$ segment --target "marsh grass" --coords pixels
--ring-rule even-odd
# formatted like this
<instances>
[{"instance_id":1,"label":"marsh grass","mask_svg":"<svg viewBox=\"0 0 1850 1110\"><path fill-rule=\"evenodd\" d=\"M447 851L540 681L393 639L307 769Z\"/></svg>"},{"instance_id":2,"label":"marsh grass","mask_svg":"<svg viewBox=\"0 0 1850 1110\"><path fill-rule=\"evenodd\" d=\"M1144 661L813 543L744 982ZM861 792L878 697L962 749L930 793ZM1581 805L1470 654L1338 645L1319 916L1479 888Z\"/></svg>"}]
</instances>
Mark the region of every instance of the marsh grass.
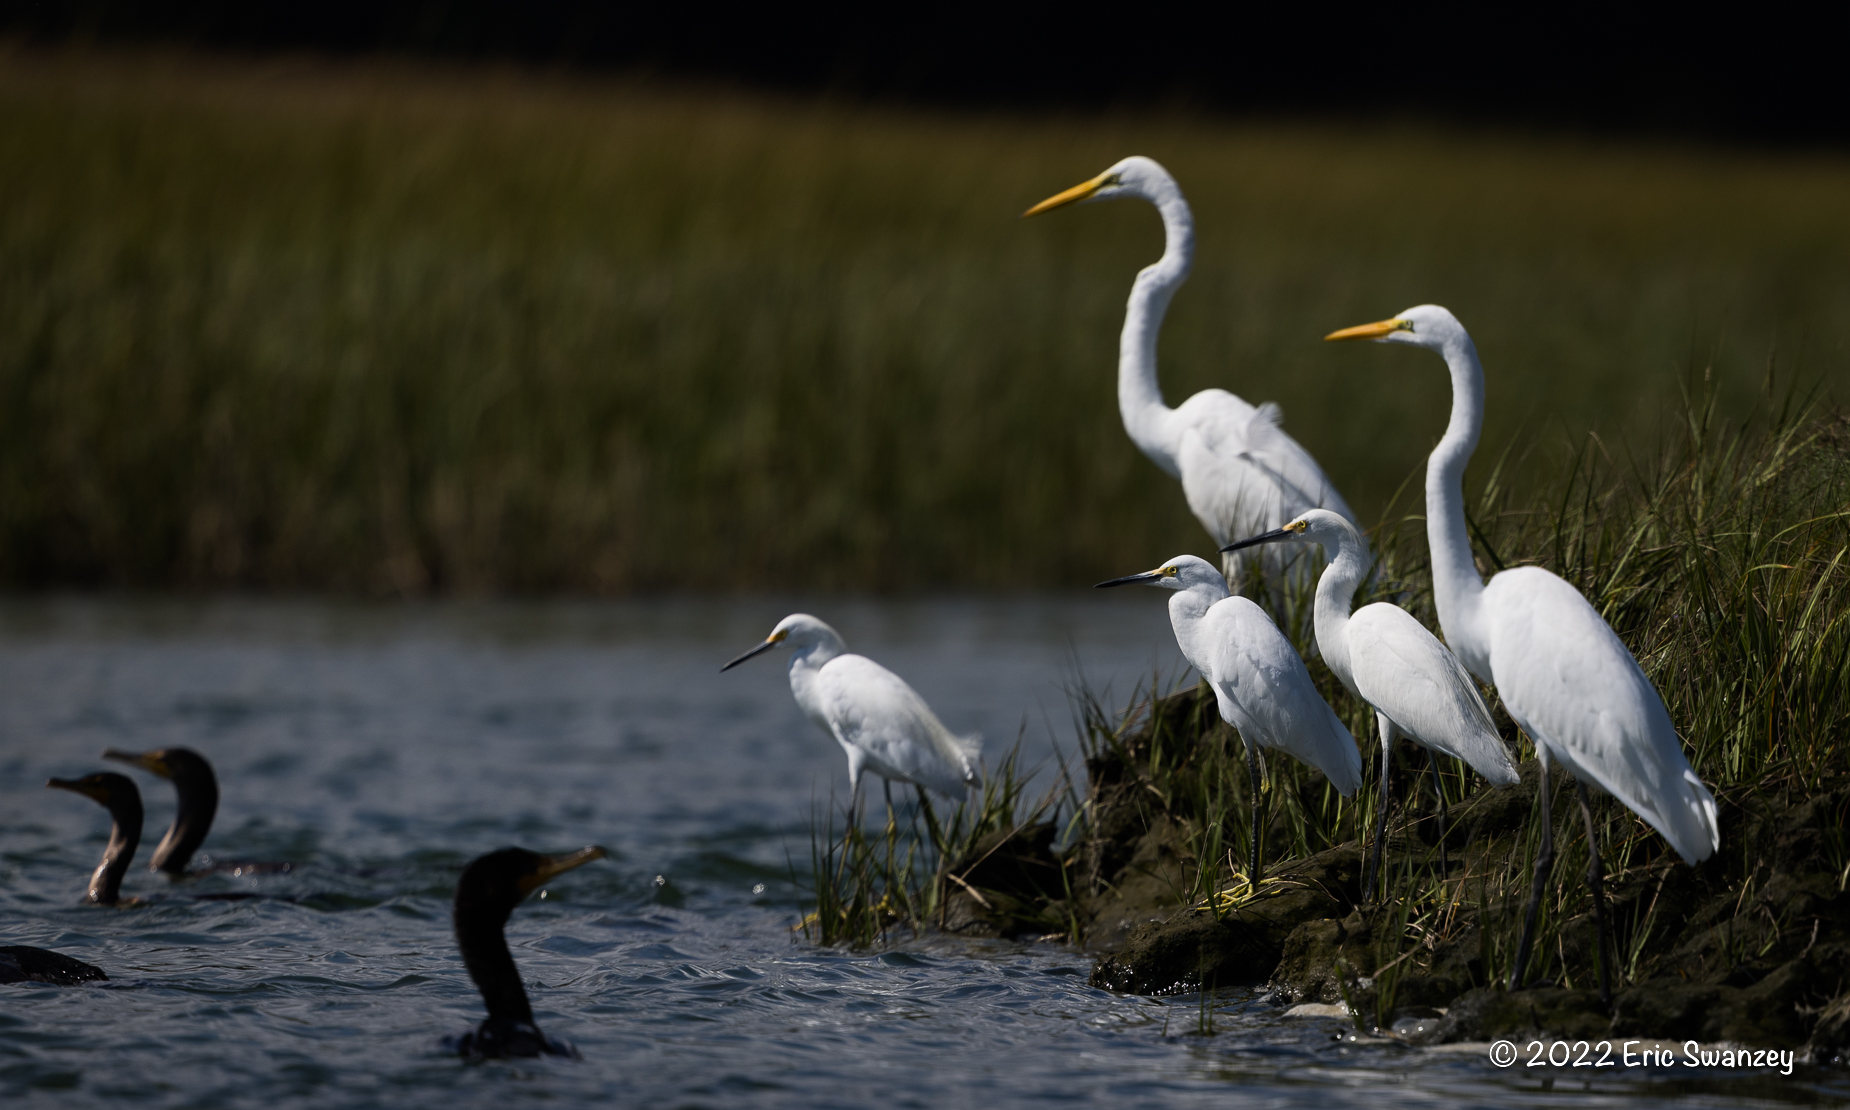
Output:
<instances>
[{"instance_id":1,"label":"marsh grass","mask_svg":"<svg viewBox=\"0 0 1850 1110\"><path fill-rule=\"evenodd\" d=\"M903 589L1074 585L1206 543L1173 483L1130 447L1119 426L1112 375L1128 283L1161 249L1156 219L1144 204L1103 204L1019 222L1023 207L1136 151L1174 169L1196 209L1201 252L1163 332L1162 375L1172 402L1209 385L1283 403L1289 428L1369 519L1380 512L1442 425L1446 382L1436 368L1380 370L1316 337L1426 299L1451 305L1470 326L1495 377L1487 442L1573 440L1587 427L1626 443L1675 392L1674 366L1709 356L1740 402L1767 350L1791 351L1838 389L1850 360L1850 168L1840 158L1600 145L1495 134L1226 123L1180 115L948 116L494 72L232 61L183 55L40 55L0 49L0 584L324 588L388 593L691 588ZM1501 479L1515 497L1555 483L1556 453L1518 453Z\"/></svg>"},{"instance_id":2,"label":"marsh grass","mask_svg":"<svg viewBox=\"0 0 1850 1110\"><path fill-rule=\"evenodd\" d=\"M1072 782L1063 772L1037 796L1027 794L1034 773L1022 773L1018 743L985 778L977 795L948 807L942 817L929 792L914 787L912 805L896 804L876 832L831 805L818 813L811 828L811 880L816 909L800 923L805 936L819 944L864 947L887 941L898 930L911 937L942 926L947 901L961 892L971 895L992 913L1041 916L1039 908L1012 904L1009 895L971 887L957 871L970 869L973 852L1015 832L1056 817L1074 799ZM1049 918L1046 923L1055 932L1072 932L1071 919Z\"/></svg>"}]
</instances>

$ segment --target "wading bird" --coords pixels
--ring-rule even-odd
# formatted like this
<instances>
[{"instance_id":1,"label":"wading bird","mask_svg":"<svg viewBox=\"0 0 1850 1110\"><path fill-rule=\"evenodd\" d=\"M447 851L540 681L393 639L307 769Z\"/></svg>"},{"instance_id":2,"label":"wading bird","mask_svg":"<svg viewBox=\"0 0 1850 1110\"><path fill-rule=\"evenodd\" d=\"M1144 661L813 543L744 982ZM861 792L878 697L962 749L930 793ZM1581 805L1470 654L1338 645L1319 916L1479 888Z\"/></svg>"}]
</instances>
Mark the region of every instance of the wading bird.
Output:
<instances>
[{"instance_id":1,"label":"wading bird","mask_svg":"<svg viewBox=\"0 0 1850 1110\"><path fill-rule=\"evenodd\" d=\"M1352 519L1353 514L1308 452L1280 428L1280 408L1270 402L1257 407L1222 389L1203 390L1173 409L1165 405L1157 375L1157 339L1170 299L1189 275L1194 249L1193 215L1176 181L1162 166L1147 157L1135 156L1122 160L1094 178L1032 206L1024 218L1071 204L1126 197L1142 198L1157 207L1166 233L1162 258L1138 273L1130 293L1120 340L1118 382L1120 412L1127 433L1138 448L1169 475L1180 479L1190 509L1219 545L1278 526L1313 507L1325 507ZM1267 573L1278 572L1290 561L1275 549L1265 555ZM1228 578L1236 581L1240 556L1227 556L1223 566Z\"/></svg>"},{"instance_id":2,"label":"wading bird","mask_svg":"<svg viewBox=\"0 0 1850 1110\"><path fill-rule=\"evenodd\" d=\"M1353 523L1334 513L1316 508L1276 530L1230 545L1228 550L1287 541L1318 543L1328 561L1316 588L1314 626L1321 657L1348 690L1375 710L1381 741L1380 801L1377 832L1364 889L1366 898L1372 898L1387 824L1390 756L1397 735L1404 735L1427 750L1440 810L1439 840L1443 872L1446 808L1436 758L1442 754L1463 760L1494 785L1517 783L1517 773L1472 678L1456 657L1413 617L1398 606L1377 602L1352 612L1354 593L1368 570L1368 552Z\"/></svg>"},{"instance_id":3,"label":"wading bird","mask_svg":"<svg viewBox=\"0 0 1850 1110\"><path fill-rule=\"evenodd\" d=\"M155 851L149 869L165 873L171 879L183 878L188 872L188 864L207 836L216 814L219 798L217 780L210 763L200 754L183 746L136 753L107 748L102 758L133 764L173 783L177 801L176 816ZM295 865L287 862L220 861L203 868L201 873L229 871L241 874L290 872Z\"/></svg>"},{"instance_id":4,"label":"wading bird","mask_svg":"<svg viewBox=\"0 0 1850 1110\"><path fill-rule=\"evenodd\" d=\"M472 1058L550 1055L572 1057L579 1055L569 1043L543 1035L535 1024L531 1006L505 938L505 927L515 907L530 893L555 876L607 855L603 847L591 846L564 856L546 856L518 848L506 848L479 857L468 865L458 882L452 911L455 937L469 975L483 996L488 1015L472 1032L445 1040L445 1049Z\"/></svg>"},{"instance_id":5,"label":"wading bird","mask_svg":"<svg viewBox=\"0 0 1850 1110\"><path fill-rule=\"evenodd\" d=\"M853 814L864 769L883 778L890 808L890 783L898 782L929 788L955 800L980 779L981 737L953 735L939 720L924 700L897 675L862 655L847 653L843 640L827 623L801 612L783 618L763 642L723 665L721 673L784 643L793 648L788 675L794 699L807 716L845 749L851 783L850 810Z\"/></svg>"},{"instance_id":6,"label":"wading bird","mask_svg":"<svg viewBox=\"0 0 1850 1110\"><path fill-rule=\"evenodd\" d=\"M91 879L86 899L88 903L113 907L121 903L120 884L140 843L143 820L143 808L139 791L132 779L118 773L99 772L74 780L51 778L46 787L66 790L88 797L105 807L112 817L111 834L103 856Z\"/></svg>"},{"instance_id":7,"label":"wading bird","mask_svg":"<svg viewBox=\"0 0 1850 1110\"><path fill-rule=\"evenodd\" d=\"M1333 332L1327 340L1367 339L1420 346L1442 355L1452 377L1453 403L1447 429L1429 459L1426 477L1427 527L1439 621L1451 648L1473 673L1494 685L1513 719L1534 740L1541 770L1536 804L1542 821L1542 843L1508 988L1522 987L1542 893L1554 858L1548 772L1551 761L1558 761L1574 776L1589 843L1589 881L1596 925L1601 998L1611 1004L1601 861L1587 793L1589 784L1616 797L1658 832L1692 866L1720 848L1716 801L1689 765L1661 697L1623 642L1579 591L1556 575L1533 565L1501 571L1485 585L1473 561L1463 502L1462 475L1480 437L1484 406L1484 374L1472 340L1454 316L1441 306L1421 305L1386 320Z\"/></svg>"},{"instance_id":8,"label":"wading bird","mask_svg":"<svg viewBox=\"0 0 1850 1110\"><path fill-rule=\"evenodd\" d=\"M1168 605L1176 640L1184 656L1213 689L1221 717L1238 731L1245 748L1252 798L1250 885L1257 890L1261 875L1259 747L1275 748L1321 770L1342 796L1351 797L1360 785L1360 757L1356 742L1317 691L1303 661L1273 620L1253 601L1230 593L1226 580L1210 563L1191 555L1182 555L1151 571L1098 583L1095 589L1142 583L1173 591Z\"/></svg>"}]
</instances>

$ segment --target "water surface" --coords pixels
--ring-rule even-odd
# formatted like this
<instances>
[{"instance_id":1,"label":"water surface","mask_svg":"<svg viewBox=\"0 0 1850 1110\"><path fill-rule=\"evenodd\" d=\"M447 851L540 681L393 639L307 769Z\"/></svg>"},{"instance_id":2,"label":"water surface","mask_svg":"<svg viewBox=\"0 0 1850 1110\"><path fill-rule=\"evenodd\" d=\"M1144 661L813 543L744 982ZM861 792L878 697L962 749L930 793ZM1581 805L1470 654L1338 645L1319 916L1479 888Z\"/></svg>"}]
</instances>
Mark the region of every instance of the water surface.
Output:
<instances>
[{"instance_id":1,"label":"water surface","mask_svg":"<svg viewBox=\"0 0 1850 1110\"><path fill-rule=\"evenodd\" d=\"M798 607L831 619L851 644L908 677L954 730L983 732L992 755L1018 740L1033 765L1073 742L1067 691L1078 678L1122 701L1155 669L1178 672L1160 597L1132 596L931 599L882 602L835 598L373 607L250 601L17 600L0 604L0 942L48 946L104 966L110 983L71 989L0 987L0 1093L13 1105L504 1107L511 1104L773 1107L1091 1104L1115 1106L1608 1104L1646 1095L1704 1106L1844 1100L1842 1076L1744 1077L1638 1070L1567 1076L1495 1069L1477 1055L1343 1042L1337 1022L1292 1020L1251 992L1155 1001L1090 989L1090 958L1065 946L920 938L877 953L816 949L795 933L812 814L845 791L845 760L791 703L780 654L719 676L716 668ZM577 1044L583 1060L466 1064L439 1053L439 1037L465 1031L482 1011L449 938L448 899L463 864L507 843L550 851L605 844L613 856L565 876L517 910L508 932L544 1031ZM124 887L151 904L112 911L77 904L109 830L102 808L42 783L103 768L101 749L191 745L217 763L223 800L206 852L221 859L294 860L290 875L205 878L174 887L143 868L174 807L168 785L136 771L148 808L142 857ZM296 900L198 901L185 895L240 890Z\"/></svg>"}]
</instances>

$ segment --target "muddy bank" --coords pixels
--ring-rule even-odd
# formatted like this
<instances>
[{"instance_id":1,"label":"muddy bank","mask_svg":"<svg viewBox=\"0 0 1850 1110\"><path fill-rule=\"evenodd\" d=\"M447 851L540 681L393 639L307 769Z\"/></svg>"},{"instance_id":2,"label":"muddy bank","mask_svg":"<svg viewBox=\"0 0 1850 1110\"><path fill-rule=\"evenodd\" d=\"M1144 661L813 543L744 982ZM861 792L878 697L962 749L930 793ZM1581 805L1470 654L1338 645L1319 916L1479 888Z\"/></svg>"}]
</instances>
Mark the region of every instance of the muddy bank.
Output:
<instances>
[{"instance_id":1,"label":"muddy bank","mask_svg":"<svg viewBox=\"0 0 1850 1110\"><path fill-rule=\"evenodd\" d=\"M1552 789L1557 855L1532 974L1549 978L1515 993L1504 989L1528 888L1536 827L1531 818L1538 764L1523 765L1520 785L1472 790L1451 804L1443 876L1431 794L1422 791L1393 810L1386 852L1386 896L1368 904L1361 895L1365 857L1354 839L1290 858L1289 798L1270 803L1266 880L1261 889L1208 900L1201 893L1235 885L1229 845L1206 834L1201 794L1183 789L1191 774L1221 773L1236 741L1199 690L1164 699L1140 732L1104 747L1088 761L1090 834L1059 856L1049 825L994 839L951 870L960 877L947 927L998 935L1064 933L1097 953L1093 985L1131 993L1166 994L1237 985L1268 985L1278 1003L1344 1003L1362 1027L1422 1043L1529 1037L1694 1039L1806 1051L1814 1061L1850 1059L1850 833L1850 776L1828 784L1763 784L1756 790L1720 791L1723 851L1691 868L1617 802L1599 797L1594 810L1604 826L1607 902L1613 937L1611 1009L1598 1000L1594 928L1583 876L1588 856L1570 780L1558 776ZM1298 805L1318 804L1322 783L1314 776L1275 777L1273 791L1296 789ZM1218 855L1205 874L1197 854L1210 842ZM1245 820L1244 798L1231 811Z\"/></svg>"}]
</instances>

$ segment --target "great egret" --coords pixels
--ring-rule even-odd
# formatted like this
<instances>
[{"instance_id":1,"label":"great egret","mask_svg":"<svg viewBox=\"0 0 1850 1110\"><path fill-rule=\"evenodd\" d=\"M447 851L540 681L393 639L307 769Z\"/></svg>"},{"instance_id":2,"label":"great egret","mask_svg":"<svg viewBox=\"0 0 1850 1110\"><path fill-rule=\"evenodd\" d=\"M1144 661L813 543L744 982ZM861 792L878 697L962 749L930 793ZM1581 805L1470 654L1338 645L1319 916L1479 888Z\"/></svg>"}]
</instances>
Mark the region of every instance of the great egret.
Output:
<instances>
[{"instance_id":1,"label":"great egret","mask_svg":"<svg viewBox=\"0 0 1850 1110\"><path fill-rule=\"evenodd\" d=\"M1141 582L1174 592L1168 603L1173 629L1183 655L1213 689L1221 717L1238 731L1245 749L1252 790L1251 867L1249 878L1255 890L1261 878L1259 746L1280 750L1321 770L1343 797L1352 796L1360 784L1360 755L1353 737L1319 695L1301 658L1271 618L1251 600L1231 593L1224 578L1209 562L1184 554L1151 571L1098 583L1096 589Z\"/></svg>"},{"instance_id":2,"label":"great egret","mask_svg":"<svg viewBox=\"0 0 1850 1110\"><path fill-rule=\"evenodd\" d=\"M808 717L841 745L847 756L851 788L849 812L853 813L864 769L883 778L890 807L890 784L895 781L931 789L953 799L962 797L967 787L979 781L980 737L954 735L942 724L924 700L902 678L862 655L847 653L844 642L832 627L814 616L800 613L784 617L761 643L722 666L721 673L786 642L792 649L789 676L793 697Z\"/></svg>"},{"instance_id":3,"label":"great egret","mask_svg":"<svg viewBox=\"0 0 1850 1110\"><path fill-rule=\"evenodd\" d=\"M1571 585L1540 567L1520 567L1497 573L1486 586L1475 567L1467 531L1462 488L1463 471L1480 438L1484 404L1483 370L1471 338L1448 309L1424 304L1386 320L1333 332L1327 340L1367 339L1425 347L1443 356L1452 380L1453 404L1446 432L1429 458L1426 479L1427 526L1438 616L1450 647L1471 671L1494 685L1513 719L1534 740L1542 771L1537 798L1544 836L1508 988L1522 987L1542 892L1554 858L1548 772L1551 760L1559 760L1575 778L1591 856L1587 879L1593 895L1602 1001L1610 1002L1601 862L1587 794L1588 784L1615 796L1658 832L1691 866L1716 852L1720 840L1715 799L1689 765L1662 699L1625 645L1588 601Z\"/></svg>"},{"instance_id":4,"label":"great egret","mask_svg":"<svg viewBox=\"0 0 1850 1110\"><path fill-rule=\"evenodd\" d=\"M546 856L518 848L506 848L479 857L470 863L458 881L453 906L454 933L466 969L483 997L488 1016L472 1032L445 1041L446 1049L472 1058L549 1055L574 1057L578 1054L571 1044L543 1035L535 1025L530 1003L505 939L505 927L515 907L529 894L555 876L607 855L606 850L595 845L561 856Z\"/></svg>"},{"instance_id":5,"label":"great egret","mask_svg":"<svg viewBox=\"0 0 1850 1110\"><path fill-rule=\"evenodd\" d=\"M1373 603L1351 613L1355 591L1368 570L1368 553L1353 523L1334 513L1316 508L1276 530L1230 545L1228 551L1287 540L1321 544L1327 561L1317 587L1314 622L1319 650L1326 664L1348 690L1375 710L1381 738L1381 766L1378 828L1364 890L1372 897L1387 824L1390 755L1397 734L1406 736L1427 750L1440 806L1440 851L1444 861L1445 805L1435 757L1442 754L1463 760L1494 785L1510 785L1520 780L1474 682L1459 660L1407 611L1388 603Z\"/></svg>"},{"instance_id":6,"label":"great egret","mask_svg":"<svg viewBox=\"0 0 1850 1110\"><path fill-rule=\"evenodd\" d=\"M1194 251L1193 215L1175 179L1153 159L1133 155L1094 178L1040 202L1024 212L1024 218L1070 204L1125 197L1140 197L1156 206L1166 231L1163 257L1136 275L1121 332L1118 371L1119 406L1125 429L1137 447L1169 475L1180 479L1189 507L1218 545L1279 526L1311 507L1325 507L1353 519L1352 512L1308 452L1280 428L1281 411L1275 403L1255 406L1222 389L1203 390L1172 410L1164 402L1157 375L1157 335L1172 296L1188 276ZM1265 569L1274 574L1290 561L1276 553L1268 553ZM1229 556L1223 564L1229 580L1236 577L1239 557Z\"/></svg>"}]
</instances>

